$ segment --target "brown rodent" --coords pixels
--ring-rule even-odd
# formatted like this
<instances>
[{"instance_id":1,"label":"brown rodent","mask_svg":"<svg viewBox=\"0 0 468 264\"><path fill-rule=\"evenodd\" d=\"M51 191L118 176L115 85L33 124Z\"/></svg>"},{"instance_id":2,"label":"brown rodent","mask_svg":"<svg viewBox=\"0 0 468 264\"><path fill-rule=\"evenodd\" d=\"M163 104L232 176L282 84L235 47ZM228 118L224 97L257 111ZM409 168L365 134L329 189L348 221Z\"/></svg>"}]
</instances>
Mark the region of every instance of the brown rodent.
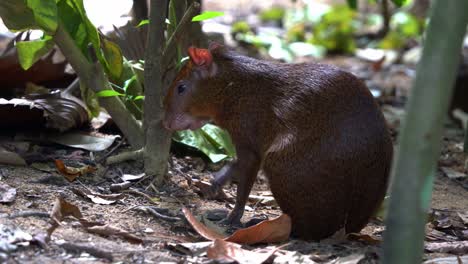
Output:
<instances>
[{"instance_id":1,"label":"brown rodent","mask_svg":"<svg viewBox=\"0 0 468 264\"><path fill-rule=\"evenodd\" d=\"M353 75L332 66L317 64L292 64L269 62L242 56L215 43L208 49L189 48L190 59L177 76L164 101L166 112L164 123L165 127L172 130L197 129L207 122L212 121L229 132L236 147L237 160L217 173L213 181L214 189L219 188L234 174L239 180L235 207L226 220L231 223L238 223L242 216L247 199L259 170L263 170L269 181L271 190L282 211L292 218L292 235L304 239L318 240L333 235L336 231L358 232L366 225L373 212L377 209L385 195L393 150L391 139L382 114L366 86Z\"/></svg>"}]
</instances>

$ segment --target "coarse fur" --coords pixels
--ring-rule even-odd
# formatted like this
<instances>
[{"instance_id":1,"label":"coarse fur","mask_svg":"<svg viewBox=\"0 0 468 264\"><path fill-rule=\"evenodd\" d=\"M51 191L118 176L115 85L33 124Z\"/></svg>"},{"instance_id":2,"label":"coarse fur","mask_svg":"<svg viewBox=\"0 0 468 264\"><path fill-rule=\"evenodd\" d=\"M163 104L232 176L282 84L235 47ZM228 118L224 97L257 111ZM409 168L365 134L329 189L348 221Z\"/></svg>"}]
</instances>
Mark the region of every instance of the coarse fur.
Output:
<instances>
[{"instance_id":1,"label":"coarse fur","mask_svg":"<svg viewBox=\"0 0 468 264\"><path fill-rule=\"evenodd\" d=\"M165 125L170 129L198 128L209 120L227 130L230 134L236 147L238 159L215 175L214 186L218 188L236 174L239 178L236 206L228 218L229 222L238 222L243 213L245 203L259 169L263 170L268 179L273 194L283 212L292 217L292 234L300 238L317 240L325 238L344 228L345 233L359 232L366 224L383 199L385 194L393 150L391 139L382 114L366 86L352 74L332 66L319 64L286 64L259 60L240 55L216 44L209 51L209 56L201 63L192 49L190 62L182 69L165 99L166 112ZM180 95L177 89L182 83L186 89Z\"/></svg>"}]
</instances>

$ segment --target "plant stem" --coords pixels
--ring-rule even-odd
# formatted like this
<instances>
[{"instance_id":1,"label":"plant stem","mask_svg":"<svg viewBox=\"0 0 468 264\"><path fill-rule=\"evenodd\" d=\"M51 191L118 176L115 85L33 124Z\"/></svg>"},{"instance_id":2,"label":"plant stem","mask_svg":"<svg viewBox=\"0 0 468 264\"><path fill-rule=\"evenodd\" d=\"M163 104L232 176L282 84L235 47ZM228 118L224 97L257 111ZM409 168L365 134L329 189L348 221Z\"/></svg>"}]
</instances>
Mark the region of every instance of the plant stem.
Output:
<instances>
[{"instance_id":1,"label":"plant stem","mask_svg":"<svg viewBox=\"0 0 468 264\"><path fill-rule=\"evenodd\" d=\"M96 92L103 90L112 89L106 76L99 62L94 63L90 63L75 44L73 40L60 21L57 30L53 37L55 42L58 46L79 77L82 84ZM141 126L138 122L125 107L121 100L117 97L106 97L104 98L99 98L99 102L109 113L114 121L132 146L136 148L142 148L144 143L143 132Z\"/></svg>"},{"instance_id":2,"label":"plant stem","mask_svg":"<svg viewBox=\"0 0 468 264\"><path fill-rule=\"evenodd\" d=\"M146 138L144 159L145 163L145 171L146 175L154 177L154 183L157 187L163 184L167 170L167 166L171 139L171 133L166 130L161 123L164 116L163 99L165 91L162 80L162 56L165 43L165 36L164 38L166 13L168 2L167 0L150 0L150 17L148 43L145 58L145 90L144 113L144 126Z\"/></svg>"},{"instance_id":3,"label":"plant stem","mask_svg":"<svg viewBox=\"0 0 468 264\"><path fill-rule=\"evenodd\" d=\"M452 92L455 76L459 61L460 51L468 20L466 13L468 9L468 0L455 0L447 1L435 0L433 5L422 57L418 65L416 77L407 109L408 113L402 128L400 143L392 173L392 184L390 198L389 213L386 221L387 229L384 234L383 254L383 263L390 264L408 264L421 263L425 225L430 204L433 182L438 158L440 154L443 126Z\"/></svg>"}]
</instances>

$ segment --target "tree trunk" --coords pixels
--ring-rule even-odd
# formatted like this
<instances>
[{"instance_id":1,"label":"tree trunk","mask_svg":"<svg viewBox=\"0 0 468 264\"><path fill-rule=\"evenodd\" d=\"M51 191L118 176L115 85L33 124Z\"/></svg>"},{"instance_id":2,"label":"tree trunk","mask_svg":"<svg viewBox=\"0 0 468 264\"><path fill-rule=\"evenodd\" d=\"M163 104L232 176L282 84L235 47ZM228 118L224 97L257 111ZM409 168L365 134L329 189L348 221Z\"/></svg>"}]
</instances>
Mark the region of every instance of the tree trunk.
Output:
<instances>
[{"instance_id":1,"label":"tree trunk","mask_svg":"<svg viewBox=\"0 0 468 264\"><path fill-rule=\"evenodd\" d=\"M145 90L144 113L144 127L146 139L144 160L145 166L145 173L154 177L154 183L157 187L163 184L166 173L171 139L171 134L163 127L162 122L164 115L163 103L164 89L162 79L162 55L166 42L164 34L166 29L165 24L166 15L168 0L150 0L150 18L147 50L145 57Z\"/></svg>"},{"instance_id":2,"label":"tree trunk","mask_svg":"<svg viewBox=\"0 0 468 264\"><path fill-rule=\"evenodd\" d=\"M425 225L430 204L433 182L438 158L440 154L443 126L453 89L457 69L459 62L460 51L468 20L466 13L468 9L468 0L458 0L444 1L438 0L434 2L422 57L418 65L416 77L408 105L407 114L402 129L400 143L392 173L392 183L390 197L389 212L386 221L387 228L384 234L383 255L383 263L389 263L408 264L421 263Z\"/></svg>"}]
</instances>

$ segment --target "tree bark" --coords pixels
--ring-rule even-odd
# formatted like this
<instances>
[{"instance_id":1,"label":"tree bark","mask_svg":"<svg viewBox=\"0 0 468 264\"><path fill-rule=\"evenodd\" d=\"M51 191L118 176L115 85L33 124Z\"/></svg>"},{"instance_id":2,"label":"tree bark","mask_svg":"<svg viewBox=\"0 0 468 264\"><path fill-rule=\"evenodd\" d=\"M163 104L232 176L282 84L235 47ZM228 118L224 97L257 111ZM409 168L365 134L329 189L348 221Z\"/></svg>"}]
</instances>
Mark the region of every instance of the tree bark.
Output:
<instances>
[{"instance_id":1,"label":"tree bark","mask_svg":"<svg viewBox=\"0 0 468 264\"><path fill-rule=\"evenodd\" d=\"M407 109L408 113L402 128L400 143L392 173L392 183L390 197L389 213L386 222L387 228L384 234L383 255L383 263L390 264L396 263L403 264L421 263L425 225L430 204L433 182L438 158L440 154L443 126L453 89L456 72L459 62L460 51L468 20L466 13L468 9L468 0L458 0L444 1L438 0L434 2L422 57L418 65L417 72Z\"/></svg>"},{"instance_id":2,"label":"tree bark","mask_svg":"<svg viewBox=\"0 0 468 264\"><path fill-rule=\"evenodd\" d=\"M166 27L166 23L168 0L150 0L150 17L148 41L145 58L145 90L144 113L144 127L146 139L144 161L146 174L154 177L153 183L157 186L163 185L167 170L167 166L169 155L169 151L171 140L171 133L164 128L161 121L164 117L164 110L163 106L164 88L162 80L162 56L166 41L164 34Z\"/></svg>"}]
</instances>

